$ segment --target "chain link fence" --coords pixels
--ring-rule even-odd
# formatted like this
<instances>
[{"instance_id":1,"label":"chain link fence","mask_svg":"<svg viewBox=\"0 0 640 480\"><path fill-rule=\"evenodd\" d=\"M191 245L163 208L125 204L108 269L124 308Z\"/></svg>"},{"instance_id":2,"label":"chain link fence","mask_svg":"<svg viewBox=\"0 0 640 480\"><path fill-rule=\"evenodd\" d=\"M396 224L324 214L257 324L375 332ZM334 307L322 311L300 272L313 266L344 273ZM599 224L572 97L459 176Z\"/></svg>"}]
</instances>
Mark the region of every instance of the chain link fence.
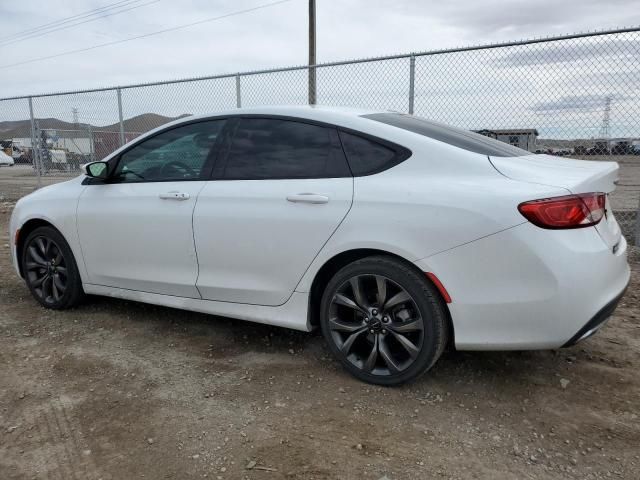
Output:
<instances>
[{"instance_id":1,"label":"chain link fence","mask_svg":"<svg viewBox=\"0 0 640 480\"><path fill-rule=\"evenodd\" d=\"M640 235L640 57L640 27L590 33L322 64L120 87L0 99L0 137L2 149L16 159L14 168L0 168L0 197L13 200L39 187L79 174L80 164L103 157L140 134L182 116L247 106L308 103L308 71L315 69L317 81L317 103L408 112L481 133L535 152L590 160L617 161L621 168L620 183L610 202L628 240Z\"/></svg>"}]
</instances>

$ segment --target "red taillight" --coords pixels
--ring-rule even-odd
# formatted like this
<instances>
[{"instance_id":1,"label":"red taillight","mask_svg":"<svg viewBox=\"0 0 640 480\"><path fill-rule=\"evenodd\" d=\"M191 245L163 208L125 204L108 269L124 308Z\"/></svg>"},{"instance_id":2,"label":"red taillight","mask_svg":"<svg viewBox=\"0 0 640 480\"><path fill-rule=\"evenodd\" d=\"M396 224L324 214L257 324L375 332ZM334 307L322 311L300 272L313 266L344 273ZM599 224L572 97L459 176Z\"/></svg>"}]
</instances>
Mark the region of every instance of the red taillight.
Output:
<instances>
[{"instance_id":1,"label":"red taillight","mask_svg":"<svg viewBox=\"0 0 640 480\"><path fill-rule=\"evenodd\" d=\"M518 207L519 212L532 223L542 228L551 229L567 229L589 227L597 224L604 217L606 193L587 193L583 194L562 196L536 200L521 203Z\"/></svg>"}]
</instances>

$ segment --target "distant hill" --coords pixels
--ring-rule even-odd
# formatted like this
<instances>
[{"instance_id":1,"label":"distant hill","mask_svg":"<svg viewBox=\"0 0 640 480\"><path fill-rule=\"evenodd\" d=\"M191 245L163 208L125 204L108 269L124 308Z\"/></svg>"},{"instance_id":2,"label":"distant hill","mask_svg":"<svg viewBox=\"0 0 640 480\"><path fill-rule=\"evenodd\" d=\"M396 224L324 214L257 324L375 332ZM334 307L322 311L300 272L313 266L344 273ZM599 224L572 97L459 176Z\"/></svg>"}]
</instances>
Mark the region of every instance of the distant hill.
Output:
<instances>
[{"instance_id":1,"label":"distant hill","mask_svg":"<svg viewBox=\"0 0 640 480\"><path fill-rule=\"evenodd\" d=\"M190 114L184 114L177 117L169 117L153 113L146 113L123 120L125 132L138 132L142 133L174 120L188 116ZM118 122L105 126L96 126L83 123L76 124L53 118L39 118L38 122L41 129L67 130L86 130L90 127L95 131L119 131L120 126ZM0 122L0 140L5 139L30 137L31 133L31 124L29 119L24 120L10 121Z\"/></svg>"},{"instance_id":2,"label":"distant hill","mask_svg":"<svg viewBox=\"0 0 640 480\"><path fill-rule=\"evenodd\" d=\"M30 120L25 120L0 122L0 139L7 139L15 137L30 137L31 133L31 125ZM87 129L86 123L77 125L54 118L46 118L44 119L38 119L40 128L65 130L82 129Z\"/></svg>"},{"instance_id":3,"label":"distant hill","mask_svg":"<svg viewBox=\"0 0 640 480\"><path fill-rule=\"evenodd\" d=\"M132 117L123 121L124 129L127 132L145 132L152 129L174 120L185 117L190 116L190 114L183 114L177 117L167 117L162 115L151 113L148 113ZM119 123L114 123L114 124L102 127L94 127L95 130L108 131L119 131Z\"/></svg>"}]
</instances>

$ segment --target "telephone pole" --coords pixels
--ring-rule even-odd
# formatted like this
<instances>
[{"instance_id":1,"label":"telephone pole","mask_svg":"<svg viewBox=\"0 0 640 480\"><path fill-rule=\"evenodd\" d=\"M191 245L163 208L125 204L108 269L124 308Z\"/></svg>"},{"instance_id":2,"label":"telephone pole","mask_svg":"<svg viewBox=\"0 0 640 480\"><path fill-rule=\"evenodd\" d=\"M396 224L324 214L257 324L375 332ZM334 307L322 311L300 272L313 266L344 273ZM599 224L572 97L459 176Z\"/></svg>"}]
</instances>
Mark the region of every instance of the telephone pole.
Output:
<instances>
[{"instance_id":1,"label":"telephone pole","mask_svg":"<svg viewBox=\"0 0 640 480\"><path fill-rule=\"evenodd\" d=\"M316 65L316 0L309 0L309 58L308 62L309 66L308 77L308 103L312 105L316 104L316 70L314 66Z\"/></svg>"}]
</instances>

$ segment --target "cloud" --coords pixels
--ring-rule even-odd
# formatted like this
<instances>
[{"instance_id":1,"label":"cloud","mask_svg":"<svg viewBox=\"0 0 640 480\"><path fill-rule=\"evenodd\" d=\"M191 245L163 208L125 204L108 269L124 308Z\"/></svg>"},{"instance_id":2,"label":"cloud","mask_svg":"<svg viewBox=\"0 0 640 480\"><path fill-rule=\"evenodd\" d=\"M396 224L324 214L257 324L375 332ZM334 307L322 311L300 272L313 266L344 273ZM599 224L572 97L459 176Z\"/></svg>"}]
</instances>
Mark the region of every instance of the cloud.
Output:
<instances>
[{"instance_id":1,"label":"cloud","mask_svg":"<svg viewBox=\"0 0 640 480\"><path fill-rule=\"evenodd\" d=\"M547 113L561 111L566 111L589 110L597 109L604 110L607 97L614 101L621 101L627 98L621 95L614 96L610 95L599 95L591 94L589 95L581 95L565 96L558 99L544 102L538 102L531 108L534 112L541 113Z\"/></svg>"},{"instance_id":2,"label":"cloud","mask_svg":"<svg viewBox=\"0 0 640 480\"><path fill-rule=\"evenodd\" d=\"M498 65L510 67L517 67L566 63L596 62L602 59L618 60L630 64L636 64L640 59L640 34L638 38L622 39L614 39L603 37L597 37L539 44L524 49L520 49L502 56L495 61Z\"/></svg>"}]
</instances>

